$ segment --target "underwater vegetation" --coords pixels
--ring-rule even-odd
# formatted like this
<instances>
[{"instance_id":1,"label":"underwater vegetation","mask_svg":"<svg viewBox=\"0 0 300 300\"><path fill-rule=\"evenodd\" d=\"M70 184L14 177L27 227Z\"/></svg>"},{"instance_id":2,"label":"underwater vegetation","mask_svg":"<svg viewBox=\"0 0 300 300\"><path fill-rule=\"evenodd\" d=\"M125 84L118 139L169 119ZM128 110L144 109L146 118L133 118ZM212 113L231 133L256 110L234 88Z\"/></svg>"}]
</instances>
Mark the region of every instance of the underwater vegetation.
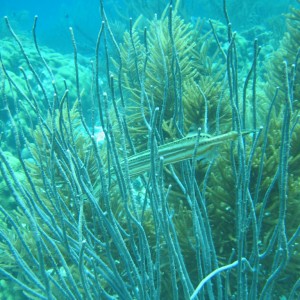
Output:
<instances>
[{"instance_id":1,"label":"underwater vegetation","mask_svg":"<svg viewBox=\"0 0 300 300\"><path fill-rule=\"evenodd\" d=\"M38 45L34 19L33 42L16 34L7 17L3 20L10 37L1 40L0 233L0 299L113 299L296 299L300 297L300 225L300 146L299 101L300 9L294 7L286 17L287 29L276 51L269 53L260 44L259 40L249 41L232 29L225 0L223 4L225 23L209 19L209 29L200 19L192 23L180 16L182 4L168 5L160 16L132 19L119 42L100 0L102 23L95 46L95 56L91 62L77 52L76 30L70 29L70 41L74 50L73 57L59 54Z\"/></svg>"}]
</instances>

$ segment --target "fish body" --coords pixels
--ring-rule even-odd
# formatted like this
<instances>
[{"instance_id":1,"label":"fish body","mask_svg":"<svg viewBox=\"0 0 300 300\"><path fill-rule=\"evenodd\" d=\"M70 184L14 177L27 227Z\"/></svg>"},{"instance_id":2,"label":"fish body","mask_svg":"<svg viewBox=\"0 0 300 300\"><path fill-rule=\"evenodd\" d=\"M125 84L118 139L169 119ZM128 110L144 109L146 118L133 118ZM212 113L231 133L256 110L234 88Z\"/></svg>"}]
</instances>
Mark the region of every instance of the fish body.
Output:
<instances>
[{"instance_id":1,"label":"fish body","mask_svg":"<svg viewBox=\"0 0 300 300\"><path fill-rule=\"evenodd\" d=\"M202 157L210 151L217 145L230 141L237 139L238 135L238 131L232 131L227 133L215 136L213 136L208 134L200 133L200 136L198 133L190 135L172 142L171 142L158 146L158 156L163 157L163 161L164 165L166 165L182 161L187 159L191 159L194 154L198 157ZM129 156L127 160L129 171L130 176L137 176L149 171L151 162L150 157L151 153L149 149L139 153ZM121 164L123 168L124 164L124 160ZM194 148L197 143L197 149Z\"/></svg>"}]
</instances>

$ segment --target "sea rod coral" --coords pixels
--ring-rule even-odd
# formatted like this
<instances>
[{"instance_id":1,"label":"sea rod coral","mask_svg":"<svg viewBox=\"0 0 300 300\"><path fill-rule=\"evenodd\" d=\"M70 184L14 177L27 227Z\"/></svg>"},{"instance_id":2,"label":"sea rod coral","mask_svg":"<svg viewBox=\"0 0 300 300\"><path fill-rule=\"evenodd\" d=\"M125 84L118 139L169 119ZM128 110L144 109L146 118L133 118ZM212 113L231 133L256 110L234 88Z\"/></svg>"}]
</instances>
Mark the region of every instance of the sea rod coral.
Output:
<instances>
[{"instance_id":1,"label":"sea rod coral","mask_svg":"<svg viewBox=\"0 0 300 300\"><path fill-rule=\"evenodd\" d=\"M86 86L85 70L77 50L76 35L70 28L70 41L74 48L73 69L64 81L51 67L45 51L38 46L35 30L37 18L33 27L34 58L30 58L27 47L11 27L9 20L5 18L6 26L23 62L19 76L12 72L5 56L1 55L1 115L10 132L1 134L0 162L1 178L0 223L0 285L12 290L16 298L41 299L213 299L268 299L284 296L293 299L299 295L299 277L290 262L299 261L299 225L287 221L293 199L289 199L289 193L299 183L299 177L289 171L298 157L291 147L300 128L293 91L299 79L295 76L299 55L295 56L293 66L284 63L279 67L285 79L280 92L275 87L271 98L263 90L257 68L260 48L255 40L252 60L244 80L240 79L242 72L238 66L237 34L233 33L224 1L226 45L222 45L214 21L210 19L211 38L199 53L199 37L191 24L186 24L171 5L167 7L160 21L156 16L140 34L137 24L130 22L129 31L124 34L124 43L120 46L115 39L103 6L100 0L102 23L96 43L94 60L90 66L91 86ZM264 105L265 114L258 114L258 88L266 101ZM187 136L188 127L201 125L205 128ZM186 113L199 109L192 117ZM275 221L269 219L270 210ZM215 62L210 63L210 52ZM202 115L199 124L196 115ZM216 131L208 134L209 127ZM212 53L206 47L215 48Z\"/></svg>"}]
</instances>

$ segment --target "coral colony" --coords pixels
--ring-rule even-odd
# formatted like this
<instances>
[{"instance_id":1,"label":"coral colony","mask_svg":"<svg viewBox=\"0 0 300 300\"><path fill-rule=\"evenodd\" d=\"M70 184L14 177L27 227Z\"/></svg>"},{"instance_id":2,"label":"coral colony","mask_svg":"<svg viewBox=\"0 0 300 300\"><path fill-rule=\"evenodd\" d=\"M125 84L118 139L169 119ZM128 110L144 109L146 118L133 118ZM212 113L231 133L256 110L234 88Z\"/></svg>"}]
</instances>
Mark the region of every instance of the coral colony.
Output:
<instances>
[{"instance_id":1,"label":"coral colony","mask_svg":"<svg viewBox=\"0 0 300 300\"><path fill-rule=\"evenodd\" d=\"M35 30L37 17L33 27L33 41L15 32L7 17L4 21L8 36L1 40L1 55L0 242L0 299L300 299L299 218L300 212L299 73L300 10L293 7L286 17L287 30L277 50L268 56L258 40L251 41L233 31L224 1L225 24L211 19L204 29L201 20L190 23L180 15L179 3L167 7L161 15L143 22L130 20L129 25L124 31L122 41L116 40L111 24L100 1L101 23L92 62L80 55L77 48L76 29L70 29L70 42L73 46L74 56L59 54L39 45Z\"/></svg>"}]
</instances>

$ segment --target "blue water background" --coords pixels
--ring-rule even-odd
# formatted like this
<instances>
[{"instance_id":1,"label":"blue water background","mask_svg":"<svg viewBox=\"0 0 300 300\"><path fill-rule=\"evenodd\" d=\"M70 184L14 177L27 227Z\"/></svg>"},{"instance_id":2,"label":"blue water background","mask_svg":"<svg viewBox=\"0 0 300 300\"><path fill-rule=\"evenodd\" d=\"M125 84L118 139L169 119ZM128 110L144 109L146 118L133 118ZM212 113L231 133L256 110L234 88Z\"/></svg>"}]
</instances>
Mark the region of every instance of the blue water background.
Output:
<instances>
[{"instance_id":1,"label":"blue water background","mask_svg":"<svg viewBox=\"0 0 300 300\"><path fill-rule=\"evenodd\" d=\"M99 8L100 0L84 0L80 1L72 0L57 1L19 0L1 0L0 13L1 16L7 15L16 31L25 34L30 34L34 16L38 15L39 19L38 22L37 33L39 42L61 52L72 52L72 47L70 42L69 27L72 26L77 37L80 50L83 53L92 51L101 22ZM273 19L282 18L283 14L287 12L290 5L296 3L296 0L259 1L257 0L227 0L229 8L229 14L235 30L243 30L259 24L266 27L270 19L275 23ZM153 13L161 14L163 10L170 1L164 0L155 1L143 0L136 1L136 11L130 9L129 1L121 0L117 1L111 0L104 0L104 5L110 20L122 22L126 28L130 17L136 19L139 13L144 13L148 8L149 18ZM222 9L222 0L209 1L207 0L190 1L182 1L182 7L185 13L184 18L192 22L199 17L217 19L224 21ZM2 36L7 35L2 21L0 27ZM247 13L247 10L241 10L240 7L251 8L256 11ZM122 16L116 14L116 11L121 12ZM240 6L236 9L235 1ZM253 4L255 1L255 10ZM277 30L272 27L271 30Z\"/></svg>"}]
</instances>

